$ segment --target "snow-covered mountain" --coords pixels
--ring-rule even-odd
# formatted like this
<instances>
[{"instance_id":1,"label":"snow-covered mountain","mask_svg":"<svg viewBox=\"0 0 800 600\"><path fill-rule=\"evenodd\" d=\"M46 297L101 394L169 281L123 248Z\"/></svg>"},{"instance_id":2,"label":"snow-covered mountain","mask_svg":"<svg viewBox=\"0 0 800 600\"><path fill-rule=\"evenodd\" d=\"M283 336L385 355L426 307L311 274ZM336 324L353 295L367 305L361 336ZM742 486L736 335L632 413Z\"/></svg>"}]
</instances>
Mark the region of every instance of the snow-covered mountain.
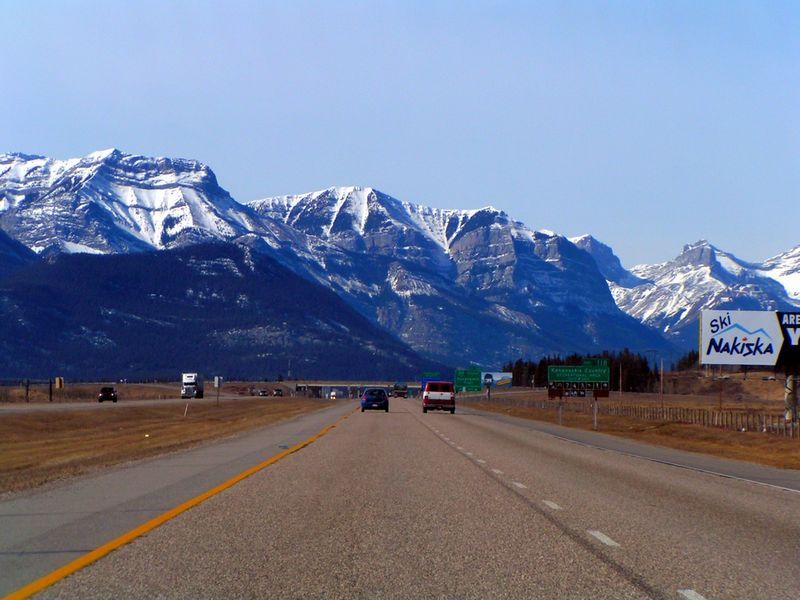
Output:
<instances>
[{"instance_id":1,"label":"snow-covered mountain","mask_svg":"<svg viewBox=\"0 0 800 600\"><path fill-rule=\"evenodd\" d=\"M535 355L545 352L589 351L601 348L659 346L665 342L618 310L604 280L592 258L563 237L547 231L533 231L492 206L470 211L435 209L401 201L372 188L338 187L301 195L269 198L247 204L265 218L277 220L315 239L322 240L351 255L346 265L326 263L327 272L335 288L364 314L393 331L418 351L439 360L493 364L512 356Z\"/></svg>"},{"instance_id":2,"label":"snow-covered mountain","mask_svg":"<svg viewBox=\"0 0 800 600\"><path fill-rule=\"evenodd\" d=\"M584 236L574 241L593 255L605 275L615 300L621 309L645 324L660 330L669 338L685 348L696 347L697 339L696 323L701 309L794 310L800 305L796 290L790 291L783 284L794 282L800 283L800 249L769 260L762 264L749 263L702 240L685 246L681 254L671 261L653 265L637 265L627 272L609 247L588 236Z\"/></svg>"},{"instance_id":3,"label":"snow-covered mountain","mask_svg":"<svg viewBox=\"0 0 800 600\"><path fill-rule=\"evenodd\" d=\"M800 304L800 246L760 264L748 263L703 241L688 246L674 261L625 269L609 247L586 235L571 240L549 231L532 229L490 206L473 210L444 210L401 201L372 188L338 187L311 193L238 203L219 185L213 171L195 160L141 157L107 149L78 159L58 160L19 154L0 155L0 229L43 257L67 253L122 254L187 247L210 241L230 242L267 255L309 281L331 290L357 311L432 360L454 364L476 363L491 366L515 357L628 347L634 349L668 347L671 340L687 348L695 345L694 321L702 308L789 308ZM37 258L16 248L13 269Z\"/></svg>"},{"instance_id":4,"label":"snow-covered mountain","mask_svg":"<svg viewBox=\"0 0 800 600\"><path fill-rule=\"evenodd\" d=\"M227 240L254 233L267 239L272 246L280 246L276 233L265 228L263 221L234 199L219 185L213 172L199 161L135 156L112 149L91 153L87 157L63 160L20 154L0 154L0 226L29 248L44 255L60 252L121 253L177 247L204 241Z\"/></svg>"},{"instance_id":5,"label":"snow-covered mountain","mask_svg":"<svg viewBox=\"0 0 800 600\"><path fill-rule=\"evenodd\" d=\"M758 274L768 277L778 282L783 286L792 302L796 303L800 303L800 246L797 246L792 249L769 259L760 264L758 268Z\"/></svg>"},{"instance_id":6,"label":"snow-covered mountain","mask_svg":"<svg viewBox=\"0 0 800 600\"><path fill-rule=\"evenodd\" d=\"M618 257L614 254L613 249L594 238L593 236L587 234L577 237L569 238L575 245L589 253L594 259L600 271L608 282L612 282L623 287L633 287L646 282L637 277L623 267Z\"/></svg>"},{"instance_id":7,"label":"snow-covered mountain","mask_svg":"<svg viewBox=\"0 0 800 600\"><path fill-rule=\"evenodd\" d=\"M491 206L475 210L444 210L403 202L372 188L340 187L302 195L263 199L247 203L261 215L281 221L302 232L368 258L375 257L400 261L464 287L473 294L490 298L503 290L520 289L540 299L532 301L534 307L544 296L555 302L568 300L589 312L614 312L614 304L594 264L574 248L568 240L549 231L534 231ZM589 297L568 298L576 276L582 276L582 287L590 291Z\"/></svg>"}]
</instances>

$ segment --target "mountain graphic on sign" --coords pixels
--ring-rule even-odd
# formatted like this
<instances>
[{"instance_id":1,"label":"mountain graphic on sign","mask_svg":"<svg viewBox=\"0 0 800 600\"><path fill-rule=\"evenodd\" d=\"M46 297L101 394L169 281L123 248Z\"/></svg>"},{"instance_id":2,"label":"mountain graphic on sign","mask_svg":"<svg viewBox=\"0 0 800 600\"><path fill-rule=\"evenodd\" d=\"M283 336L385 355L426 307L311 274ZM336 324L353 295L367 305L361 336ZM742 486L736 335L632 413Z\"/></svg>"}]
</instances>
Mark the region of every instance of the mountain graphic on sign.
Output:
<instances>
[{"instance_id":1,"label":"mountain graphic on sign","mask_svg":"<svg viewBox=\"0 0 800 600\"><path fill-rule=\"evenodd\" d=\"M752 331L749 330L737 323L721 331L717 335L722 335L727 333L732 330L738 330L748 335L752 335L761 334L772 341L772 337L762 328Z\"/></svg>"}]
</instances>

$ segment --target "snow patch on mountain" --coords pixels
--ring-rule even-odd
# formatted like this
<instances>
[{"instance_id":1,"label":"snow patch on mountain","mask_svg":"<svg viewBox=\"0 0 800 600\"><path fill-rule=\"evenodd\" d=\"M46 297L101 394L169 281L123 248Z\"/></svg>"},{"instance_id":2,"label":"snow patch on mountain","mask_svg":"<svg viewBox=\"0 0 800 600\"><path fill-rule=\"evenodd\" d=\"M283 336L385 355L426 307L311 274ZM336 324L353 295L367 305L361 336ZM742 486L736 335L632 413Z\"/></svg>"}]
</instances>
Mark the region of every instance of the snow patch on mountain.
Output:
<instances>
[{"instance_id":1,"label":"snow patch on mountain","mask_svg":"<svg viewBox=\"0 0 800 600\"><path fill-rule=\"evenodd\" d=\"M219 186L213 173L206 165L194 160L145 157L125 154L115 149L107 149L77 159L57 160L20 154L0 155L0 224L7 225L17 239L39 252L75 251L112 253L169 248L211 239L225 240L253 232L265 235L272 246L280 246L279 242L263 228L260 217L234 200Z\"/></svg>"},{"instance_id":2,"label":"snow patch on mountain","mask_svg":"<svg viewBox=\"0 0 800 600\"><path fill-rule=\"evenodd\" d=\"M759 275L771 278L780 283L785 289L790 298L794 301L800 303L800 246L796 246L790 250L764 261L758 270Z\"/></svg>"},{"instance_id":3,"label":"snow patch on mountain","mask_svg":"<svg viewBox=\"0 0 800 600\"><path fill-rule=\"evenodd\" d=\"M416 276L397 264L393 264L387 275L387 280L393 292L399 296L407 298L414 296L433 296L437 295L437 290L429 283L420 277Z\"/></svg>"},{"instance_id":4,"label":"snow patch on mountain","mask_svg":"<svg viewBox=\"0 0 800 600\"><path fill-rule=\"evenodd\" d=\"M653 265L636 265L630 272L642 282L637 285L621 285L609 279L609 286L617 305L625 312L641 321L683 341L685 345L696 344L695 324L701 310L709 309L790 310L800 305L796 298L791 298L775 274L786 264L778 260L768 269L742 260L717 248L704 239L685 246L681 254L672 261ZM791 280L792 274L787 274L787 278Z\"/></svg>"}]
</instances>

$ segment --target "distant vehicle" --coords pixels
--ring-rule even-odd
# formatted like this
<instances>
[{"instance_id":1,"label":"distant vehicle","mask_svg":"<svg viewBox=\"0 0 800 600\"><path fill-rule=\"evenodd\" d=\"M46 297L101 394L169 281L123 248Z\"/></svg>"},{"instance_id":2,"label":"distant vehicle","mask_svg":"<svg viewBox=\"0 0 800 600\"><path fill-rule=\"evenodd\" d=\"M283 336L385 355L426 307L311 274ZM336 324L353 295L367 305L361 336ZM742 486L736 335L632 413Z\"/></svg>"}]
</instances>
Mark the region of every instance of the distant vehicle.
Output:
<instances>
[{"instance_id":1,"label":"distant vehicle","mask_svg":"<svg viewBox=\"0 0 800 600\"><path fill-rule=\"evenodd\" d=\"M182 375L181 398L203 398L204 393L203 386L203 377L197 373L183 373Z\"/></svg>"},{"instance_id":2,"label":"distant vehicle","mask_svg":"<svg viewBox=\"0 0 800 600\"><path fill-rule=\"evenodd\" d=\"M430 410L449 410L451 414L455 414L455 395L453 383L448 381L425 381L422 390L422 403L423 413L427 413Z\"/></svg>"},{"instance_id":3,"label":"distant vehicle","mask_svg":"<svg viewBox=\"0 0 800 600\"><path fill-rule=\"evenodd\" d=\"M272 394L274 396L283 396L283 390L280 388L274 388Z\"/></svg>"},{"instance_id":4,"label":"distant vehicle","mask_svg":"<svg viewBox=\"0 0 800 600\"><path fill-rule=\"evenodd\" d=\"M395 397L401 397L405 398L408 397L408 387L406 384L397 382L393 385L391 390L391 394Z\"/></svg>"},{"instance_id":5,"label":"distant vehicle","mask_svg":"<svg viewBox=\"0 0 800 600\"><path fill-rule=\"evenodd\" d=\"M114 387L102 387L99 393L97 398L98 402L109 400L115 403L117 402L118 398L116 390Z\"/></svg>"},{"instance_id":6,"label":"distant vehicle","mask_svg":"<svg viewBox=\"0 0 800 600\"><path fill-rule=\"evenodd\" d=\"M271 395L267 389L259 389L257 393L257 396L264 397Z\"/></svg>"},{"instance_id":7,"label":"distant vehicle","mask_svg":"<svg viewBox=\"0 0 800 600\"><path fill-rule=\"evenodd\" d=\"M389 398L387 392L382 388L366 388L363 392L360 399L361 413L368 409L373 410L383 410L388 413L389 409Z\"/></svg>"},{"instance_id":8,"label":"distant vehicle","mask_svg":"<svg viewBox=\"0 0 800 600\"><path fill-rule=\"evenodd\" d=\"M337 395L336 390L332 390L330 393L329 397L331 400L335 400L337 397Z\"/></svg>"}]
</instances>

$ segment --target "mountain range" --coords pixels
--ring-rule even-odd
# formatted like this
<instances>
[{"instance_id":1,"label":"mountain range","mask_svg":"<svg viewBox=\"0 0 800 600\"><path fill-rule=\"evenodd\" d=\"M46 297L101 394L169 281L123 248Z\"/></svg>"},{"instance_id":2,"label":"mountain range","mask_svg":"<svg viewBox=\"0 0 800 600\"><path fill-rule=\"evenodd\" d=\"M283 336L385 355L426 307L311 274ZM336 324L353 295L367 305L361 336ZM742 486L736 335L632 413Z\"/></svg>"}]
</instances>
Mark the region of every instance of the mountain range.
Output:
<instances>
[{"instance_id":1,"label":"mountain range","mask_svg":"<svg viewBox=\"0 0 800 600\"><path fill-rule=\"evenodd\" d=\"M587 235L572 240L580 247L592 254L605 277L616 302L621 309L641 322L658 330L680 348L696 348L698 335L697 322L701 309L762 310L798 310L800 303L800 247L760 263L749 263L717 248L704 239L686 246L674 260L654 265L638 265L629 270L624 269L610 248Z\"/></svg>"},{"instance_id":2,"label":"mountain range","mask_svg":"<svg viewBox=\"0 0 800 600\"><path fill-rule=\"evenodd\" d=\"M255 335L235 336L236 327L213 323L221 310L245 329L264 327L277 332L273 340L302 339L292 353L320 359L306 363L307 376L345 374L345 365L327 369L325 355L314 353L329 340L332 313L361 319L357 334L334 338L351 370L391 377L391 361L417 373L428 365L480 365L495 368L511 358L629 348L671 354L693 347L692 326L701 308L787 308L800 303L800 247L759 265L747 263L702 241L688 246L673 262L625 269L609 247L587 235L571 240L550 231L531 229L491 206L473 210L443 210L403 202L370 187L337 187L306 194L237 202L219 184L210 168L194 160L140 157L108 149L79 159L59 160L21 154L0 154L0 318L16 326L0 335L0 350L21 357L20 340L29 340L47 315L61 315L48 326L69 329L77 346L85 327L85 340L113 338L116 349L124 355L125 339L138 339L137 327L158 330L159 347L187 358L198 343L211 349L193 359L210 366L221 349L206 338L171 335L184 319L194 333L215 331L215 340L236 339L230 356L248 356L242 375L257 373L258 357L267 352ZM93 309L71 313L59 304L78 281L105 297ZM107 282L130 269L151 272L152 278L127 286L125 295L105 294ZM7 372L35 372L60 356L57 344L30 356ZM176 364L161 358L152 365L123 358L113 368L141 373ZM201 308L186 301L187 290L214 289L213 279L225 280L223 293L202 296ZM87 372L101 357L98 347L85 343L78 373ZM44 276L70 275L52 296L41 291ZM286 289L300 290L315 302L280 303ZM364 360L363 349L388 351L394 359ZM317 334L301 326L304 313L310 322L328 323ZM153 323L167 306L174 307L167 325ZM122 328L108 314L134 314ZM218 268L220 264L236 264L236 276ZM165 292L157 279L167 275L173 279ZM162 297L167 304L148 305L152 297ZM236 294L237 285L258 288ZM260 269L242 268L245 263L259 264ZM263 370L278 368L265 359ZM192 264L182 276L179 265Z\"/></svg>"}]
</instances>

